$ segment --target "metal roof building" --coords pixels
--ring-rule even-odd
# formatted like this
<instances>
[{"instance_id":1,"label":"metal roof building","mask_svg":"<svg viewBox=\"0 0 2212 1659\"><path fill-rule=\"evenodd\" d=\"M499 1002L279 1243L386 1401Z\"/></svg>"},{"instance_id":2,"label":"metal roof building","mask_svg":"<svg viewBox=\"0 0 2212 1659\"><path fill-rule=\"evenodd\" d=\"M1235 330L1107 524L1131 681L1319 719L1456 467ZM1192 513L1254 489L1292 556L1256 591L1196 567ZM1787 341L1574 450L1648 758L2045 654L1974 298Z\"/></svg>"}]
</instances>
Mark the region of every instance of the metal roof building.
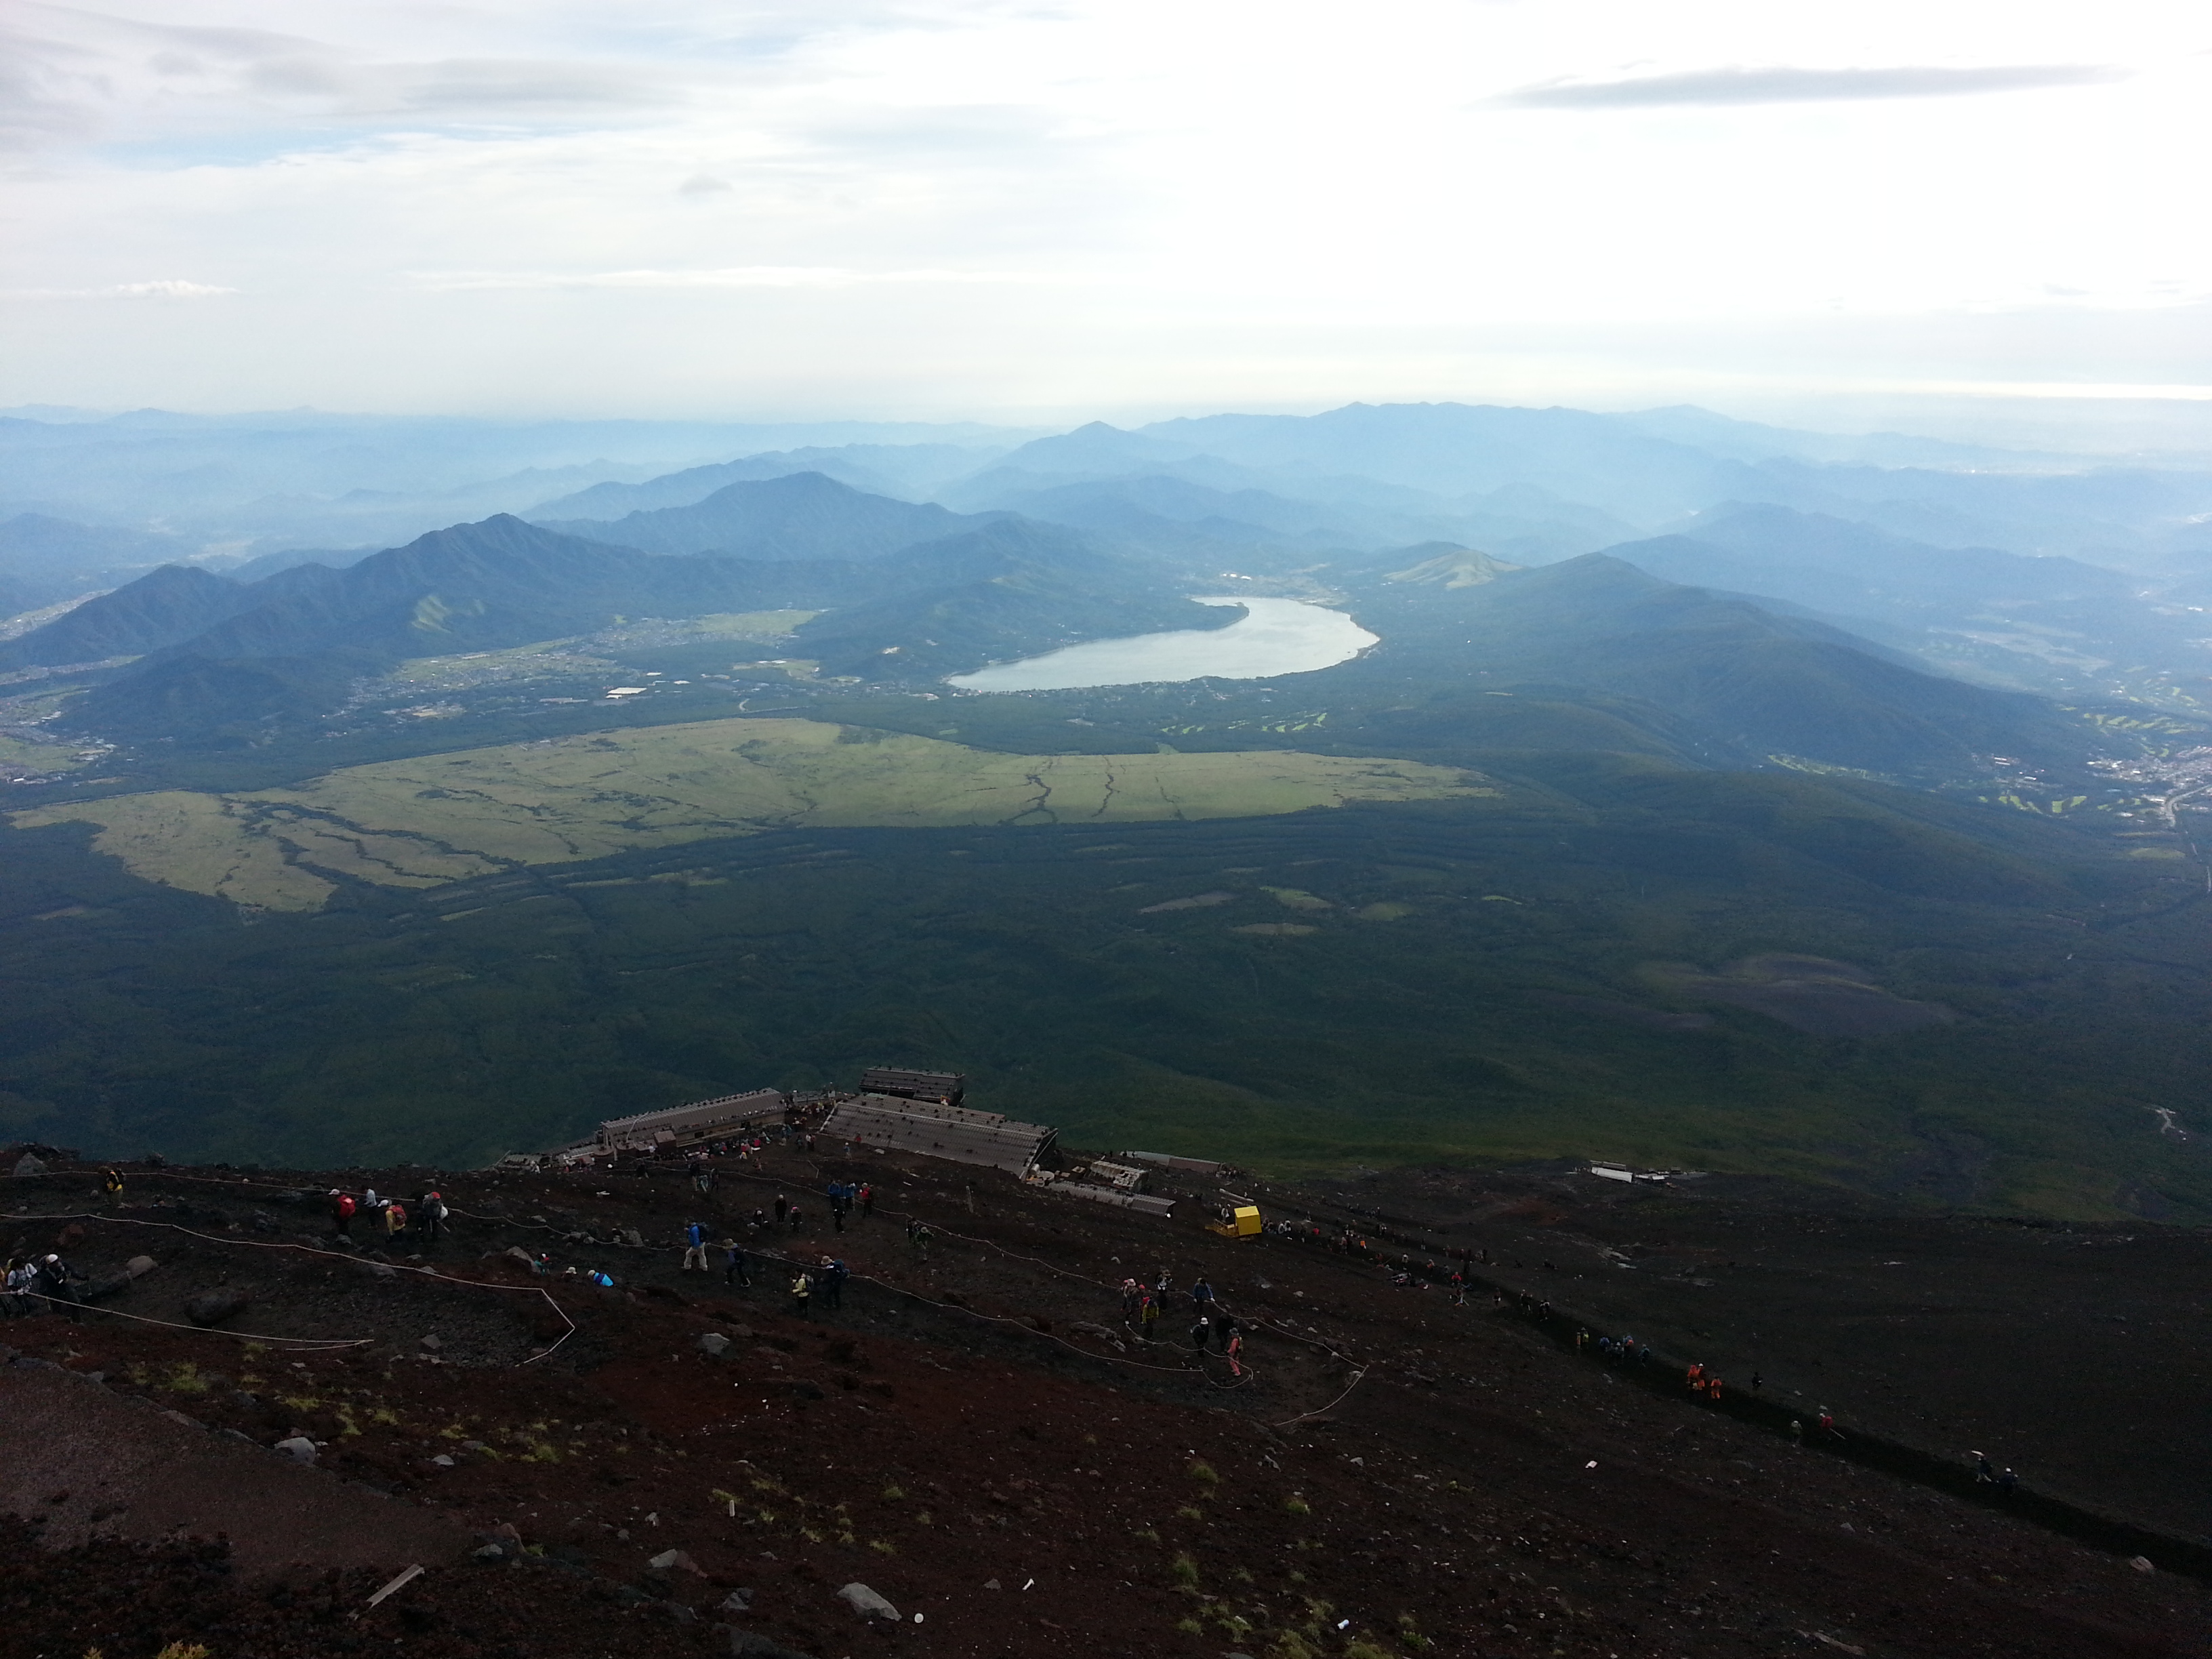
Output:
<instances>
[{"instance_id":1,"label":"metal roof building","mask_svg":"<svg viewBox=\"0 0 2212 1659\"><path fill-rule=\"evenodd\" d=\"M1056 1131L1048 1127L1016 1121L1002 1115L873 1093L836 1106L819 1127L818 1134L1004 1170L1018 1175L1030 1169L1055 1137Z\"/></svg>"}]
</instances>

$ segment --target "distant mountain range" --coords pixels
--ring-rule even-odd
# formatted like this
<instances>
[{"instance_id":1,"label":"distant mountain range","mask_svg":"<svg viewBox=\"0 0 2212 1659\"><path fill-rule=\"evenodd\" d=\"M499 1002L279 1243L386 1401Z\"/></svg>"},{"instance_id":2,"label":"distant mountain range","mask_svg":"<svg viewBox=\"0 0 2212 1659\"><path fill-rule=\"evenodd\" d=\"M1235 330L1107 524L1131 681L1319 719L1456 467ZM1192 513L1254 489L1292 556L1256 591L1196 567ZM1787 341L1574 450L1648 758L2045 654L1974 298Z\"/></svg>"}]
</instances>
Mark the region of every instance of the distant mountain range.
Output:
<instances>
[{"instance_id":1,"label":"distant mountain range","mask_svg":"<svg viewBox=\"0 0 2212 1659\"><path fill-rule=\"evenodd\" d=\"M70 716L91 727L140 732L233 721L266 703L302 716L334 706L349 678L410 658L493 650L591 633L627 619L799 610L828 613L801 629L796 647L830 672L866 681L939 676L1103 635L1227 625L1235 614L1179 599L1161 568L1100 548L1068 529L995 514L978 519L864 494L813 473L726 486L698 507L637 514L611 527L681 547L688 538L672 522L746 550L668 554L579 537L504 515L431 533L338 570L304 564L245 585L193 567L167 565L0 647L0 668L138 658L133 670L89 693Z\"/></svg>"},{"instance_id":2,"label":"distant mountain range","mask_svg":"<svg viewBox=\"0 0 2212 1659\"><path fill-rule=\"evenodd\" d=\"M753 560L868 560L984 523L986 518L955 514L938 505L912 503L862 491L812 471L724 484L692 505L633 511L615 520L539 520L549 529L663 555L706 554Z\"/></svg>"},{"instance_id":3,"label":"distant mountain range","mask_svg":"<svg viewBox=\"0 0 2212 1659\"><path fill-rule=\"evenodd\" d=\"M1665 581L1612 556L1594 555L1536 570L1486 572L1449 552L1364 585L1357 608L1383 642L1344 673L1420 690L1422 700L1382 723L1392 730L1421 729L1429 743L1450 743L1453 721L1473 718L1468 748L1493 745L1507 712L1484 704L1528 685L1593 690L1664 711L1676 738L1696 733L1688 757L1717 764L1806 763L1930 781L1985 772L1991 755L2075 768L2094 747L2094 735L2041 697L1996 690L1927 673L1877 643L1815 621L1776 614L1748 600Z\"/></svg>"}]
</instances>

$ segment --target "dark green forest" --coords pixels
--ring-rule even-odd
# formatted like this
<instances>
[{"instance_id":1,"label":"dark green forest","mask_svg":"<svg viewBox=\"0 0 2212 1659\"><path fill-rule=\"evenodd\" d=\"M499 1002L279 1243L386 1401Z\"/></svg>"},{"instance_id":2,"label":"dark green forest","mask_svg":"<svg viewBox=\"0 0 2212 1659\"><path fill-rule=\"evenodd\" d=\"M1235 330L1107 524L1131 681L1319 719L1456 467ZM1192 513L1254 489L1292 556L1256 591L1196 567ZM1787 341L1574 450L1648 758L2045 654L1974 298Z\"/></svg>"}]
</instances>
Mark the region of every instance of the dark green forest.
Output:
<instances>
[{"instance_id":1,"label":"dark green forest","mask_svg":"<svg viewBox=\"0 0 2212 1659\"><path fill-rule=\"evenodd\" d=\"M849 1084L862 1066L890 1061L967 1071L977 1103L1057 1125L1075 1145L1197 1152L1274 1170L1595 1155L1677 1167L1781 1172L1927 1202L2075 1216L2212 1214L2212 1178L2194 1144L2161 1136L2154 1105L2187 1110L2212 1076L2200 872L2179 862L2129 860L2107 834L1879 785L1680 769L1626 756L1486 756L1524 794L1511 812L1433 804L1141 828L827 831L697 844L411 893L353 887L316 915L263 916L137 880L85 848L83 825L12 832L1 881L0 1131L110 1152L247 1162L471 1163L572 1138L601 1118L744 1086ZM1882 1036L1823 1036L1684 991L1650 963L1714 968L1770 951L1850 963L1890 994L1947 1006L1954 1022Z\"/></svg>"}]
</instances>

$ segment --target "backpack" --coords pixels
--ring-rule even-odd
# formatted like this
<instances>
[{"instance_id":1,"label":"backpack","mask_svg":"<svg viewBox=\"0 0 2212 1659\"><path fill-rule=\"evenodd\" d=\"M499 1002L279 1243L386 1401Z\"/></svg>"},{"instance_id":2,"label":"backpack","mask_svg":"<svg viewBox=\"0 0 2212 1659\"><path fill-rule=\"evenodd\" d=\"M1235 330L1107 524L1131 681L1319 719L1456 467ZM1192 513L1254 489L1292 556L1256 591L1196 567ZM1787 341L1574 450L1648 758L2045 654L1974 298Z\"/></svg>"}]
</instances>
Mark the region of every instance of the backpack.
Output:
<instances>
[{"instance_id":1,"label":"backpack","mask_svg":"<svg viewBox=\"0 0 2212 1659\"><path fill-rule=\"evenodd\" d=\"M356 1201L349 1195L341 1194L337 1202L337 1212L340 1217L349 1218L356 1214L357 1208Z\"/></svg>"}]
</instances>

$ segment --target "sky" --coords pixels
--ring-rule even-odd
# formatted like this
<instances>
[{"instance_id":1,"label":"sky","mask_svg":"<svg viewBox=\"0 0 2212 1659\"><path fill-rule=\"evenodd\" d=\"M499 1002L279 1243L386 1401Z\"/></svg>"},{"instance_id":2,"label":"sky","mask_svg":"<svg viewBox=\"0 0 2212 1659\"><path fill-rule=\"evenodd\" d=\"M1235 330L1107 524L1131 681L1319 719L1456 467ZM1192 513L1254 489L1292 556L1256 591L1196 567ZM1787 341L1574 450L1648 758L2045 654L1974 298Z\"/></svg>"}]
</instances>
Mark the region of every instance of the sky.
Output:
<instances>
[{"instance_id":1,"label":"sky","mask_svg":"<svg viewBox=\"0 0 2212 1659\"><path fill-rule=\"evenodd\" d=\"M2069 411L2212 421L2212 234L2200 174L2212 148L2212 8L2165 0L1863 0L1850 7L1753 0L137 0L70 7L7 0L0 21L0 403L557 415L1070 420L1432 398L1630 408L1679 401L1832 425L1888 418L1893 409Z\"/></svg>"}]
</instances>

